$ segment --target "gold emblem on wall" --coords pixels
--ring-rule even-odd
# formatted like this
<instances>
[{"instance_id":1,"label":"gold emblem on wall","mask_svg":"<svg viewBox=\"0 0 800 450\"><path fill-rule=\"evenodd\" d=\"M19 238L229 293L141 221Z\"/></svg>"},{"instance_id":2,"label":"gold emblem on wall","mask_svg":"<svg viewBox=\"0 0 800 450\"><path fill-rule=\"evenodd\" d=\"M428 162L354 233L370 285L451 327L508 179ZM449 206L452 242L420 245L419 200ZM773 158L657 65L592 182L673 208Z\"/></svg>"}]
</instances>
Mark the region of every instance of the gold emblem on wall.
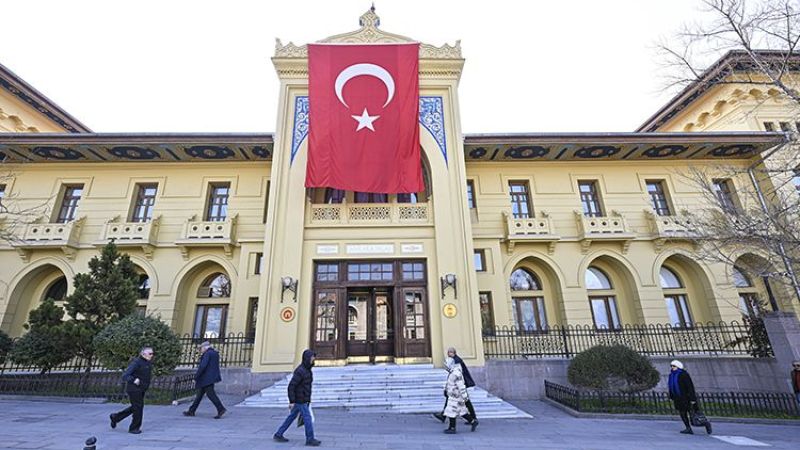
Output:
<instances>
[{"instance_id":1,"label":"gold emblem on wall","mask_svg":"<svg viewBox=\"0 0 800 450\"><path fill-rule=\"evenodd\" d=\"M450 318L454 318L457 314L457 307L452 303L448 303L444 305L443 309L443 313L445 317Z\"/></svg>"},{"instance_id":2,"label":"gold emblem on wall","mask_svg":"<svg viewBox=\"0 0 800 450\"><path fill-rule=\"evenodd\" d=\"M281 310L280 315L281 319L285 322L290 322L294 319L295 315L295 310L291 307L286 307Z\"/></svg>"}]
</instances>

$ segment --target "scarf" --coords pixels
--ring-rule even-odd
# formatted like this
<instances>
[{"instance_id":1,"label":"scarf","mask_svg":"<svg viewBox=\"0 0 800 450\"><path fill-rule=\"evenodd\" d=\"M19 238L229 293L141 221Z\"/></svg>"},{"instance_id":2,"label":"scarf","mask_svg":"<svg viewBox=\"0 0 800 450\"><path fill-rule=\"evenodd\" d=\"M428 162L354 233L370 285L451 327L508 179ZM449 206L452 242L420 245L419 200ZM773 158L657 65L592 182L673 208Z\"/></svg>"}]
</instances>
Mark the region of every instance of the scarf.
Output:
<instances>
[{"instance_id":1,"label":"scarf","mask_svg":"<svg viewBox=\"0 0 800 450\"><path fill-rule=\"evenodd\" d=\"M682 369L678 369L671 372L669 376L668 383L669 392L675 396L681 396L681 391L679 385L679 376L683 371Z\"/></svg>"}]
</instances>

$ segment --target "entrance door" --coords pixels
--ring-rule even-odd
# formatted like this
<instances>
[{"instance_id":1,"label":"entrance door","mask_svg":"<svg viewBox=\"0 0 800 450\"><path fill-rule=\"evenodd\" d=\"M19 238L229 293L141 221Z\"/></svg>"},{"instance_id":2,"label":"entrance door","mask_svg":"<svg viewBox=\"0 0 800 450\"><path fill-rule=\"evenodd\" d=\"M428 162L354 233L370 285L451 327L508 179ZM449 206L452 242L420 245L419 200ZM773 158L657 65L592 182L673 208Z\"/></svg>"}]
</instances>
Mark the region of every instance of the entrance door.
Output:
<instances>
[{"instance_id":1,"label":"entrance door","mask_svg":"<svg viewBox=\"0 0 800 450\"><path fill-rule=\"evenodd\" d=\"M394 354L394 309L390 290L383 288L364 289L348 289L347 316L347 356L369 356L370 362L374 362L376 356L390 356Z\"/></svg>"}]
</instances>

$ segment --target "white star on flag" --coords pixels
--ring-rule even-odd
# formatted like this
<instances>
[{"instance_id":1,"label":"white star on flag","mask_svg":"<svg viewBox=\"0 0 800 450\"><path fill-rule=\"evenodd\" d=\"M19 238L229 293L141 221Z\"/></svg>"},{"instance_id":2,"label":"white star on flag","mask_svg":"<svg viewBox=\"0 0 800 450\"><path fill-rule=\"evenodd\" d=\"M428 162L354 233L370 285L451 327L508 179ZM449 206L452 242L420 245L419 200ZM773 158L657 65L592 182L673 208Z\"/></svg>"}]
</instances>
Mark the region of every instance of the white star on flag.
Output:
<instances>
[{"instance_id":1,"label":"white star on flag","mask_svg":"<svg viewBox=\"0 0 800 450\"><path fill-rule=\"evenodd\" d=\"M375 130L373 126L373 122L381 116L370 116L366 108L364 108L362 115L359 116L355 115L350 116L357 121L358 125L356 131L360 131L361 129L366 128L374 132Z\"/></svg>"}]
</instances>

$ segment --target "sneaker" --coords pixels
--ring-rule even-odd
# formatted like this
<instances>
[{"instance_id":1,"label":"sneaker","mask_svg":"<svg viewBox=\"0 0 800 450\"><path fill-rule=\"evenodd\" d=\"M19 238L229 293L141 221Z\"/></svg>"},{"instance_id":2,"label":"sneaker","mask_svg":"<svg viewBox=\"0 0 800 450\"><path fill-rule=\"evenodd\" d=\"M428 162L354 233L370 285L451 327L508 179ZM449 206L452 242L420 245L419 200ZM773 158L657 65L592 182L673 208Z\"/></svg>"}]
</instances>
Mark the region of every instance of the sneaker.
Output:
<instances>
[{"instance_id":1,"label":"sneaker","mask_svg":"<svg viewBox=\"0 0 800 450\"><path fill-rule=\"evenodd\" d=\"M444 432L446 434L456 434L456 430L452 428L447 428L449 429L445 429Z\"/></svg>"},{"instance_id":2,"label":"sneaker","mask_svg":"<svg viewBox=\"0 0 800 450\"><path fill-rule=\"evenodd\" d=\"M691 428L687 428L685 429L680 431L681 434L693 434L693 430Z\"/></svg>"},{"instance_id":3,"label":"sneaker","mask_svg":"<svg viewBox=\"0 0 800 450\"><path fill-rule=\"evenodd\" d=\"M479 421L476 419L475 419L470 423L471 427L471 432L474 432L478 426L479 425Z\"/></svg>"},{"instance_id":4,"label":"sneaker","mask_svg":"<svg viewBox=\"0 0 800 450\"><path fill-rule=\"evenodd\" d=\"M110 425L112 429L115 429L117 425L117 421L115 419L115 414L110 414L109 417L110 421Z\"/></svg>"},{"instance_id":5,"label":"sneaker","mask_svg":"<svg viewBox=\"0 0 800 450\"><path fill-rule=\"evenodd\" d=\"M278 442L288 442L289 440L283 436L282 435L274 434L272 439Z\"/></svg>"},{"instance_id":6,"label":"sneaker","mask_svg":"<svg viewBox=\"0 0 800 450\"><path fill-rule=\"evenodd\" d=\"M707 424L706 422L705 428L708 435L712 434L712 426L710 422L709 422Z\"/></svg>"},{"instance_id":7,"label":"sneaker","mask_svg":"<svg viewBox=\"0 0 800 450\"><path fill-rule=\"evenodd\" d=\"M228 410L224 409L220 411L219 411L217 415L213 418L216 419L220 419L227 411Z\"/></svg>"},{"instance_id":8,"label":"sneaker","mask_svg":"<svg viewBox=\"0 0 800 450\"><path fill-rule=\"evenodd\" d=\"M308 446L320 446L322 442L316 439L309 439L311 440L307 440L305 445Z\"/></svg>"},{"instance_id":9,"label":"sneaker","mask_svg":"<svg viewBox=\"0 0 800 450\"><path fill-rule=\"evenodd\" d=\"M127 431L131 434L141 434L142 432L142 430L140 429L136 429L132 430Z\"/></svg>"},{"instance_id":10,"label":"sneaker","mask_svg":"<svg viewBox=\"0 0 800 450\"><path fill-rule=\"evenodd\" d=\"M187 410L182 412L183 416L192 417L196 416L195 415L195 413L191 411Z\"/></svg>"},{"instance_id":11,"label":"sneaker","mask_svg":"<svg viewBox=\"0 0 800 450\"><path fill-rule=\"evenodd\" d=\"M443 423L445 422L445 416L441 413L433 413L432 416L433 417Z\"/></svg>"}]
</instances>

